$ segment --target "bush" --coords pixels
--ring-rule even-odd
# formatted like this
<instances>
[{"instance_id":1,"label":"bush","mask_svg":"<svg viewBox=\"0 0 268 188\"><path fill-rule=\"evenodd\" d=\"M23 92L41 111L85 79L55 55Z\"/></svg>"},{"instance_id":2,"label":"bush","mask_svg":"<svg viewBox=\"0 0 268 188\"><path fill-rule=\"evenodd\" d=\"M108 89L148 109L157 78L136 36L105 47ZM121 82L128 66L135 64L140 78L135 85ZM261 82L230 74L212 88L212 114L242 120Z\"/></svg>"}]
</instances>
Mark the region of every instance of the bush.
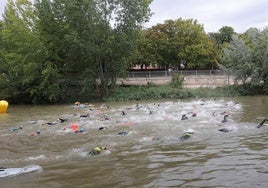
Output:
<instances>
[{"instance_id":1,"label":"bush","mask_svg":"<svg viewBox=\"0 0 268 188\"><path fill-rule=\"evenodd\" d=\"M172 75L172 79L170 85L171 87L178 88L182 88L183 83L184 79L184 76L180 75L177 73L176 73Z\"/></svg>"}]
</instances>

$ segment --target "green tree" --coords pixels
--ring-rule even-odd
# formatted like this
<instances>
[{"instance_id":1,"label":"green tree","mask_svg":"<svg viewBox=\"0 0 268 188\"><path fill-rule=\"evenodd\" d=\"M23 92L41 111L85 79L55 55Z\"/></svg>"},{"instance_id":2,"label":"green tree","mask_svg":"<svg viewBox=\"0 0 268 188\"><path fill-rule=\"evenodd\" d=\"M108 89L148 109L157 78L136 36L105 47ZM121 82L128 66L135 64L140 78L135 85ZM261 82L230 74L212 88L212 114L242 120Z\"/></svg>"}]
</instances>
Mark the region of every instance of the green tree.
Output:
<instances>
[{"instance_id":1,"label":"green tree","mask_svg":"<svg viewBox=\"0 0 268 188\"><path fill-rule=\"evenodd\" d=\"M115 1L105 1L105 7L108 7L109 12L108 17L105 13L106 23L111 23L111 21L106 18L113 19L115 25L111 26L112 30L111 35L110 34L107 41L106 39L103 46L106 50L106 55L109 48L108 55L98 64L101 64L99 71L103 90L107 91L109 85L113 87L115 84L116 78L121 75L124 75L130 63L134 56L135 52L137 48L137 43L139 35L139 31L144 23L148 20L151 14L150 13L149 5L151 4L152 0L139 0L135 1L129 0L119 0ZM109 30L105 28L104 37L105 39L106 32ZM102 69L102 67L107 67L107 69ZM107 95L107 92L104 94Z\"/></svg>"},{"instance_id":2,"label":"green tree","mask_svg":"<svg viewBox=\"0 0 268 188\"><path fill-rule=\"evenodd\" d=\"M1 88L1 92L7 94L12 98L18 102L34 102L44 97L51 97L49 96L43 96L42 90L39 86L43 68L43 63L46 56L46 51L43 47L41 41L39 40L39 36L35 26L36 18L34 12L34 8L30 0L19 0L15 1L9 0L5 9L3 25L1 34L4 46L1 50L4 58L3 62L4 68L2 69L4 77L2 80L4 88Z\"/></svg>"},{"instance_id":3,"label":"green tree","mask_svg":"<svg viewBox=\"0 0 268 188\"><path fill-rule=\"evenodd\" d=\"M97 15L95 1L82 1L60 0L53 1L47 0L37 0L35 4L37 10L38 22L37 24L42 40L48 51L48 56L47 61L49 65L49 71L46 71L46 74L52 73L51 78L54 78L54 82L58 83L61 93L66 94L61 96L63 100L68 100L68 98L79 98L80 93L85 90L89 93L94 93L95 78L97 78L97 69L94 64L93 53L99 49L94 47L95 37L98 35L96 19ZM81 80L82 74L85 74L85 78L83 83Z\"/></svg>"},{"instance_id":4,"label":"green tree","mask_svg":"<svg viewBox=\"0 0 268 188\"><path fill-rule=\"evenodd\" d=\"M144 22L148 21L150 14L149 6L152 0L106 0L102 1L96 0L83 0L79 1L67 0L36 0L34 5L28 0L19 0L15 1L9 0L6 9L3 23L1 23L1 47L0 51L1 55L1 71L0 82L3 82L1 93L8 93L11 97L23 102L47 101L52 102L63 100L70 88L82 93L92 96L102 97L109 94L109 89L114 87L118 76L124 75L130 62L133 58L137 45L138 32Z\"/></svg>"},{"instance_id":5,"label":"green tree","mask_svg":"<svg viewBox=\"0 0 268 188\"><path fill-rule=\"evenodd\" d=\"M167 64L171 66L180 68L181 64L183 64L188 68L213 68L216 64L216 60L217 50L215 50L213 45L213 41L209 39L204 30L202 25L198 24L196 20L189 19L187 20L180 19L174 20L166 20L164 24L158 24L146 30L146 38L140 51L146 51L146 47L148 49L149 53L154 54L154 61L156 61L159 66ZM145 56L143 62L148 62ZM141 58L138 62L142 62Z\"/></svg>"},{"instance_id":6,"label":"green tree","mask_svg":"<svg viewBox=\"0 0 268 188\"><path fill-rule=\"evenodd\" d=\"M140 0L136 1L126 0L106 0L102 1L90 0L72 1L74 0L58 0L52 2L48 0L46 1L37 1L37 5L38 15L40 19L39 24L40 31L43 37L49 51L49 56L52 62L64 78L73 75L78 75L81 79L80 83L83 87L82 92L87 93L91 93L95 92L98 97L108 95L109 88L115 87L116 78L125 72L136 48L136 40L138 36L138 31L143 23L148 20L150 13L149 5L152 0Z\"/></svg>"},{"instance_id":7,"label":"green tree","mask_svg":"<svg viewBox=\"0 0 268 188\"><path fill-rule=\"evenodd\" d=\"M220 28L218 32L215 33L211 32L213 33L208 33L208 36L215 41L216 45L217 45L218 49L222 49L226 43L230 43L232 39L232 35L235 34L236 34L233 28L229 26L224 26Z\"/></svg>"},{"instance_id":8,"label":"green tree","mask_svg":"<svg viewBox=\"0 0 268 188\"><path fill-rule=\"evenodd\" d=\"M248 30L241 36L233 35L231 42L224 48L223 53L224 51L222 58L224 65L232 70L238 71L237 74L237 78L241 79L245 83L246 80L250 82L251 85L256 86L263 86L264 91L267 93L268 91L268 80L267 82L268 76L268 28L266 28L262 31L258 31L258 30L252 28Z\"/></svg>"},{"instance_id":9,"label":"green tree","mask_svg":"<svg viewBox=\"0 0 268 188\"><path fill-rule=\"evenodd\" d=\"M249 77L250 77L252 68L252 54L251 50L246 44L244 40L238 35L233 35L231 40L229 44L223 49L223 54L222 59L224 66L228 69L234 70L236 73L236 79L241 79L244 84Z\"/></svg>"},{"instance_id":10,"label":"green tree","mask_svg":"<svg viewBox=\"0 0 268 188\"><path fill-rule=\"evenodd\" d=\"M141 31L140 29L140 36L138 39L138 46L135 57L134 58L132 62L132 66L139 65L144 65L146 69L146 67L151 65L156 66L159 68L162 68L161 64L165 64L165 63L161 55L156 49L158 48L157 39L159 39L160 36L154 34L158 34L156 32L154 33L149 30L142 29Z\"/></svg>"},{"instance_id":11,"label":"green tree","mask_svg":"<svg viewBox=\"0 0 268 188\"><path fill-rule=\"evenodd\" d=\"M266 93L268 93L268 28L267 26L264 30L259 33L260 34L255 37L255 42L252 43L255 44L253 48L253 61L251 77L252 79L252 84L255 85L261 85Z\"/></svg>"}]
</instances>

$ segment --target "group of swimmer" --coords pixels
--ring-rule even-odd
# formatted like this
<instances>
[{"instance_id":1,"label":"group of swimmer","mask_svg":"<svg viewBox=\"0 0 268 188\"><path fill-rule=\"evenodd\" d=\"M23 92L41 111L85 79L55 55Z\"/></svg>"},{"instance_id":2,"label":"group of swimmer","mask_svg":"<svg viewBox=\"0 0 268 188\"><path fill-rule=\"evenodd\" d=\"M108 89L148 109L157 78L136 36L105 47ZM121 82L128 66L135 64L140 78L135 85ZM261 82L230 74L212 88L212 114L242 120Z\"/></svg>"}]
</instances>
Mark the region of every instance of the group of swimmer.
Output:
<instances>
[{"instance_id":1,"label":"group of swimmer","mask_svg":"<svg viewBox=\"0 0 268 188\"><path fill-rule=\"evenodd\" d=\"M223 124L227 122L227 118L232 114L229 112L224 111L219 113L215 112L212 113L212 116L216 117L218 115L223 115L223 120L220 122L223 123ZM194 130L190 129L189 129L185 131L180 138L180 139L182 142L187 139L191 137L194 133ZM182 114L181 119L182 120L188 120L190 116L191 117L197 117L197 113L195 112L189 112L185 114ZM224 133L228 133L233 130L225 128L221 128L217 130ZM118 133L119 136L125 136L130 134L131 132L132 131L128 132L123 131ZM259 128L263 126L268 119L264 119L258 124L257 128ZM135 106L136 110L139 110L141 107L137 102ZM128 114L123 110L122 109L121 114L122 116L126 116ZM100 129L98 130L104 130L108 128L106 126L102 126L98 128ZM109 118L107 117L102 117L101 121L102 120L109 120ZM80 115L80 117L89 117L89 114L85 114L87 115ZM150 108L148 113L150 116L153 112ZM75 105L78 106L82 104L80 102L76 102ZM59 118L60 122L68 121ZM83 129L82 131L77 130L76 133L79 132L83 133ZM108 109L112 107L108 106L109 105L105 106ZM82 106L86 106L88 105L87 103ZM95 147L98 148L106 148L104 147ZM240 103L236 103L233 105L237 105ZM158 108L160 105L161 104L158 104ZM93 106L91 105L90 105L91 107ZM205 104L200 104L203 105ZM99 152L94 152L97 153ZM92 151L91 152L92 154Z\"/></svg>"},{"instance_id":2,"label":"group of swimmer","mask_svg":"<svg viewBox=\"0 0 268 188\"><path fill-rule=\"evenodd\" d=\"M107 147L103 146L96 146L89 152L89 156L92 156L97 155L103 152L104 151L108 150ZM65 131L69 130L75 133L84 133L84 129L83 128L79 128L77 124L74 123L69 126L62 129ZM211 116L215 117L222 114L223 118L220 122L223 124L229 121L226 119L232 114L229 112L223 111L225 112L213 112ZM179 138L180 141L183 142L188 139L194 134L194 130L190 129L189 129L184 132L183 133ZM193 112L189 112L181 115L181 119L182 121L186 121L192 118L197 118L197 114L194 110ZM63 123L68 121L68 119L64 118L59 118L55 121L42 123L42 125L54 125ZM90 104L82 104L79 102L77 102L73 105L77 106L90 107L90 110L93 111L91 108L93 106ZM125 136L129 135L133 132L132 131L126 132L127 131L122 131L118 133L118 136ZM228 133L233 130L231 130L226 128L219 128L218 131L225 133ZM265 123L268 119L264 119L258 124L257 128L261 128ZM23 128L24 127L20 126L12 129L13 132L19 131L23 129ZM86 114L78 116L81 118L90 118L90 113ZM109 117L102 116L99 120L104 121L109 120ZM36 135L40 135L42 131L38 130L30 135ZM101 126L97 129L100 130L106 130L108 126ZM121 113L122 116L126 116L129 114L124 110L122 110ZM148 113L146 113L150 115L153 114L153 110L149 109L148 108ZM140 110L141 106L137 104L135 106L136 110ZM108 109L112 107L108 106L103 106ZM103 114L99 111L99 115ZM159 108L160 104L158 104Z\"/></svg>"},{"instance_id":3,"label":"group of swimmer","mask_svg":"<svg viewBox=\"0 0 268 188\"><path fill-rule=\"evenodd\" d=\"M212 117L213 115L214 117L218 115L218 114L223 115L223 120L220 122L223 124L227 122L227 118L232 114L229 112L224 111L224 112L219 113L215 112L212 113ZM180 138L180 139L182 142L186 139L190 138L194 133L194 131L192 130L190 131L186 130ZM198 114L194 112L190 112L186 114L184 114L181 116L181 120L185 120L189 119L189 115L193 116L191 117L196 117L197 115ZM232 131L232 129L223 128L221 128L219 129L217 130L224 133L228 133ZM263 126L268 119L267 120L266 118L262 120L257 126L257 128L259 128ZM235 103L236 106L239 103Z\"/></svg>"}]
</instances>

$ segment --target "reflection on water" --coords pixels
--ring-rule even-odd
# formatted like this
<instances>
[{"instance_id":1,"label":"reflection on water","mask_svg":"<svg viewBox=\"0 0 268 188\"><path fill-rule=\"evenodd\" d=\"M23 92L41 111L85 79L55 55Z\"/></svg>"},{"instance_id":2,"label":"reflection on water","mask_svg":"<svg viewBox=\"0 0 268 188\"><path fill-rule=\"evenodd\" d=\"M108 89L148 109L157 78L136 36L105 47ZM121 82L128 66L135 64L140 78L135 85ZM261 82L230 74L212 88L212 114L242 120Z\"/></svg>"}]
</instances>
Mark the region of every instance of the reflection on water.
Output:
<instances>
[{"instance_id":1,"label":"reflection on water","mask_svg":"<svg viewBox=\"0 0 268 188\"><path fill-rule=\"evenodd\" d=\"M268 187L268 149L267 144L268 138L267 134L268 126L264 126L259 129L255 128L263 118L268 117L267 105L268 101L268 96L258 97L245 97L228 99L158 102L138 103L112 103L107 105L97 104L81 108L70 105L38 106L10 106L7 114L0 114L1 125L0 130L0 166L11 167L21 167L33 164L42 166L43 171L1 179L1 187L135 187ZM88 152L96 146L107 146L111 152L101 154L88 158ZM182 142L180 138L184 132L191 129L194 133ZM84 133L74 133L71 124L76 124ZM226 128L231 132L225 133L217 130ZM124 136L117 134L123 132L129 133ZM182 115L186 115L188 119L182 120ZM227 122L222 121L227 113ZM58 117L67 121L59 122ZM36 130L40 130L41 134L36 134ZM106 129L99 130L100 127L106 127ZM22 129L13 129L22 126Z\"/></svg>"}]
</instances>

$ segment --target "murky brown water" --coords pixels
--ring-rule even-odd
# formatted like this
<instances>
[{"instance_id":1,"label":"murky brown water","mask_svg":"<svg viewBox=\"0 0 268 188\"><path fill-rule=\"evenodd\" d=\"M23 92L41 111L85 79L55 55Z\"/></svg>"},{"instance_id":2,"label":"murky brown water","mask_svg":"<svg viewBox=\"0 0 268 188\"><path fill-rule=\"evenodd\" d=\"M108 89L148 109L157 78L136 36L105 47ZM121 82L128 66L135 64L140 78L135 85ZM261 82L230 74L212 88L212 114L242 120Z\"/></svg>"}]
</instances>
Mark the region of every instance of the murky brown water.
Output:
<instances>
[{"instance_id":1,"label":"murky brown water","mask_svg":"<svg viewBox=\"0 0 268 188\"><path fill-rule=\"evenodd\" d=\"M9 167L23 167L29 165L38 165L42 167L41 171L23 174L17 176L0 178L0 188L13 188L20 187L31 188L86 187L174 187L259 187L263 188L268 187L268 124L257 130L256 125L264 118L268 116L268 96L259 96L255 97L245 97L200 101L202 100L139 103L138 109L134 103L112 103L108 109L103 104L95 104L94 108L75 108L71 105L39 106L18 106L10 105L7 114L0 114L0 166ZM94 146L106 146L111 150L90 158L86 155ZM188 128L193 129L194 133L190 138L181 142L180 137ZM69 127L74 123L84 129L84 133L74 133ZM48 125L47 122L54 122L59 118L64 118L69 120L55 125ZM230 113L226 123L220 123L223 119L223 112ZM217 130L221 128L229 129L230 133L224 133ZM182 114L187 114L188 120L181 120ZM118 132L130 132L125 136L119 136ZM22 130L10 131L20 126L24 126ZM191 116L190 112L198 113L196 117ZM104 131L98 128L104 126L108 127ZM79 117L88 113L90 117ZM36 135L37 130L41 131L41 135ZM122 110L127 114L122 117Z\"/></svg>"}]
</instances>

